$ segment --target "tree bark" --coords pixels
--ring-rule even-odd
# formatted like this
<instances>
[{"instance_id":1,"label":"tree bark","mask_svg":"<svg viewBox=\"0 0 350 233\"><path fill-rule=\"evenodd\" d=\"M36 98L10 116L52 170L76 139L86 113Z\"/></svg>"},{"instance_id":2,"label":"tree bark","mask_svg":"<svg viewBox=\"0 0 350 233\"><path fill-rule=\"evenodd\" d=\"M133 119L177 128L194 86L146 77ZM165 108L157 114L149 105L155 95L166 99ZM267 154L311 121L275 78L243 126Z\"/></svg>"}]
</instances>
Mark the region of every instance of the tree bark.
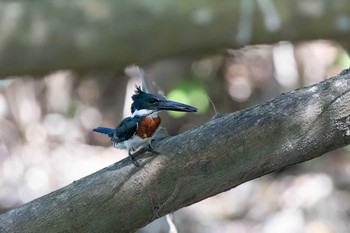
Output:
<instances>
[{"instance_id":1,"label":"tree bark","mask_svg":"<svg viewBox=\"0 0 350 233\"><path fill-rule=\"evenodd\" d=\"M214 1L192 0L182 1L160 0L141 1L105 0L73 1L37 0L35 1L6 1L0 3L0 76L19 75L40 75L60 69L71 69L79 72L120 70L132 63L140 64L178 55L205 54L223 48L237 48L248 44L271 43L283 40L297 41L315 39L328 39L348 41L350 34L349 19L350 5L347 1L336 1L322 0L318 1L290 0L248 0L234 1L230 0Z\"/></svg>"},{"instance_id":2,"label":"tree bark","mask_svg":"<svg viewBox=\"0 0 350 233\"><path fill-rule=\"evenodd\" d=\"M155 155L148 152L138 156L142 168L136 168L127 158L80 180L0 216L0 233L21 232L100 232L132 232L161 216L232 188L247 181L294 164L309 160L350 143L350 68L335 77L312 86L283 94L265 103L238 112L216 116L208 122L194 129L173 137L158 135L158 139L153 145L160 154Z\"/></svg>"}]
</instances>

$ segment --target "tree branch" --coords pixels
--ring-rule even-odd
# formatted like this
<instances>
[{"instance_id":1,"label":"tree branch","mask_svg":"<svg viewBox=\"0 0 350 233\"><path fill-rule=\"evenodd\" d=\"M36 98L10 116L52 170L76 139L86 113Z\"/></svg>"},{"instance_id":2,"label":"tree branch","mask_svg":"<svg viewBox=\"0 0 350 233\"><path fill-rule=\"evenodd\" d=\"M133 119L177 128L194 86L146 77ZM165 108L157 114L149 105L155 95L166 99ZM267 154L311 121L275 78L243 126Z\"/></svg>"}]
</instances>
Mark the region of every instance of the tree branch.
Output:
<instances>
[{"instance_id":1,"label":"tree branch","mask_svg":"<svg viewBox=\"0 0 350 233\"><path fill-rule=\"evenodd\" d=\"M297 41L315 39L328 39L348 41L350 35L348 14L350 6L346 1L326 1L283 0L275 1L246 0L237 1L225 0L212 2L199 0L175 1L153 0L148 1L92 0L88 2L73 1L37 0L35 1L5 1L0 3L0 72L0 76L14 75L43 74L60 69L70 69L80 72L101 70L110 71L121 70L127 65L134 63L140 64L182 54L203 54L223 48L237 48L248 44L271 43L282 40Z\"/></svg>"},{"instance_id":2,"label":"tree branch","mask_svg":"<svg viewBox=\"0 0 350 233\"><path fill-rule=\"evenodd\" d=\"M159 217L234 187L245 182L293 164L309 160L350 143L350 70L348 69L335 77L312 86L283 94L268 102L238 112L217 116L208 122L192 130L177 136L163 138L156 141L154 145L161 155L154 155L147 153L139 157L142 168L135 167L126 159L103 169L93 174L0 216L0 233L18 232L132 232Z\"/></svg>"}]
</instances>

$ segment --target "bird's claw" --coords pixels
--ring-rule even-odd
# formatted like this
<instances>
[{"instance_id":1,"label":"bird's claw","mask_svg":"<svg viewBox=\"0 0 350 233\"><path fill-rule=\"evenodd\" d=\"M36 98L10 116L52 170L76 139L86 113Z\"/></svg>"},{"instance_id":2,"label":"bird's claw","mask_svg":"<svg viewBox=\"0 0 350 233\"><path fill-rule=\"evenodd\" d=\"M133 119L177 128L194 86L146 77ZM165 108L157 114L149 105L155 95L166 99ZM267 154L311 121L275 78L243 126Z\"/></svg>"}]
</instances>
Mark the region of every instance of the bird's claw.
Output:
<instances>
[{"instance_id":1,"label":"bird's claw","mask_svg":"<svg viewBox=\"0 0 350 233\"><path fill-rule=\"evenodd\" d=\"M139 152L137 151L132 154L131 153L129 150L129 155L130 159L132 162L136 167L141 167L139 162L134 158L134 155L137 155L135 154ZM152 145L152 143L154 140L153 138L148 144L147 149L146 147L147 151L148 151L155 154L161 154L157 151L156 151Z\"/></svg>"},{"instance_id":2,"label":"bird's claw","mask_svg":"<svg viewBox=\"0 0 350 233\"><path fill-rule=\"evenodd\" d=\"M130 152L129 151L129 156L132 162L136 167L140 167L140 163L136 160Z\"/></svg>"},{"instance_id":3,"label":"bird's claw","mask_svg":"<svg viewBox=\"0 0 350 233\"><path fill-rule=\"evenodd\" d=\"M156 154L161 154L157 151L156 151L152 145L152 143L154 140L153 138L150 142L149 144L148 142L148 151Z\"/></svg>"}]
</instances>

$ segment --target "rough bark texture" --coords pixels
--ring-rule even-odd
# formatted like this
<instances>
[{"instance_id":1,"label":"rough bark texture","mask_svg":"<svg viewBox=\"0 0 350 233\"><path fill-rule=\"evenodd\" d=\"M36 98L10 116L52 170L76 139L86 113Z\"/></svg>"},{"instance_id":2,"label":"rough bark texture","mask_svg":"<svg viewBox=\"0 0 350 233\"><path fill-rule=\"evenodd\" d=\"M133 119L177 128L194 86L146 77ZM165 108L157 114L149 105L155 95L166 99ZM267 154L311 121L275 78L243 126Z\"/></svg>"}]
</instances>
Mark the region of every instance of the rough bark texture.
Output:
<instances>
[{"instance_id":1,"label":"rough bark texture","mask_svg":"<svg viewBox=\"0 0 350 233\"><path fill-rule=\"evenodd\" d=\"M217 116L205 124L177 136L160 138L154 145L161 154L155 156L148 153L139 156L142 168L134 167L128 159L121 161L73 183L63 188L33 201L0 216L0 233L21 232L100 232L132 232L159 217L234 187L242 183L293 164L308 160L350 143L350 69L335 77L312 86L283 94L268 102L238 112Z\"/></svg>"},{"instance_id":2,"label":"rough bark texture","mask_svg":"<svg viewBox=\"0 0 350 233\"><path fill-rule=\"evenodd\" d=\"M44 74L59 69L70 69L80 72L95 70L120 70L130 63L140 64L182 54L202 54L215 51L220 48L236 48L247 44L270 43L282 40L294 41L316 39L330 39L347 41L350 36L350 5L347 1L335 0L306 1L302 0L245 0L237 1L227 0L215 1L193 0L180 1L164 0L136 1L112 0L69 1L45 0L36 0L34 1L5 1L0 3L0 76L4 77L8 75Z\"/></svg>"}]
</instances>

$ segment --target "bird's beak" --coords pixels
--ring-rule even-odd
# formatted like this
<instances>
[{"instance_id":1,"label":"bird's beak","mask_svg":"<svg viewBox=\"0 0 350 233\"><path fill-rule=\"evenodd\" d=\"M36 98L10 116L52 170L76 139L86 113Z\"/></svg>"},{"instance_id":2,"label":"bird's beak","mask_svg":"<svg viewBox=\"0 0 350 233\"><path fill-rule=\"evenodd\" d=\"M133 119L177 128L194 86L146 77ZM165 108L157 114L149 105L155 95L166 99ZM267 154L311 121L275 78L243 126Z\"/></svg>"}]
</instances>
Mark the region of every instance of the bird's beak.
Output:
<instances>
[{"instance_id":1,"label":"bird's beak","mask_svg":"<svg viewBox=\"0 0 350 233\"><path fill-rule=\"evenodd\" d=\"M169 110L173 111L188 112L197 112L197 108L188 105L173 101L167 100L164 101L160 102L158 107L157 105L157 109L160 110Z\"/></svg>"}]
</instances>

